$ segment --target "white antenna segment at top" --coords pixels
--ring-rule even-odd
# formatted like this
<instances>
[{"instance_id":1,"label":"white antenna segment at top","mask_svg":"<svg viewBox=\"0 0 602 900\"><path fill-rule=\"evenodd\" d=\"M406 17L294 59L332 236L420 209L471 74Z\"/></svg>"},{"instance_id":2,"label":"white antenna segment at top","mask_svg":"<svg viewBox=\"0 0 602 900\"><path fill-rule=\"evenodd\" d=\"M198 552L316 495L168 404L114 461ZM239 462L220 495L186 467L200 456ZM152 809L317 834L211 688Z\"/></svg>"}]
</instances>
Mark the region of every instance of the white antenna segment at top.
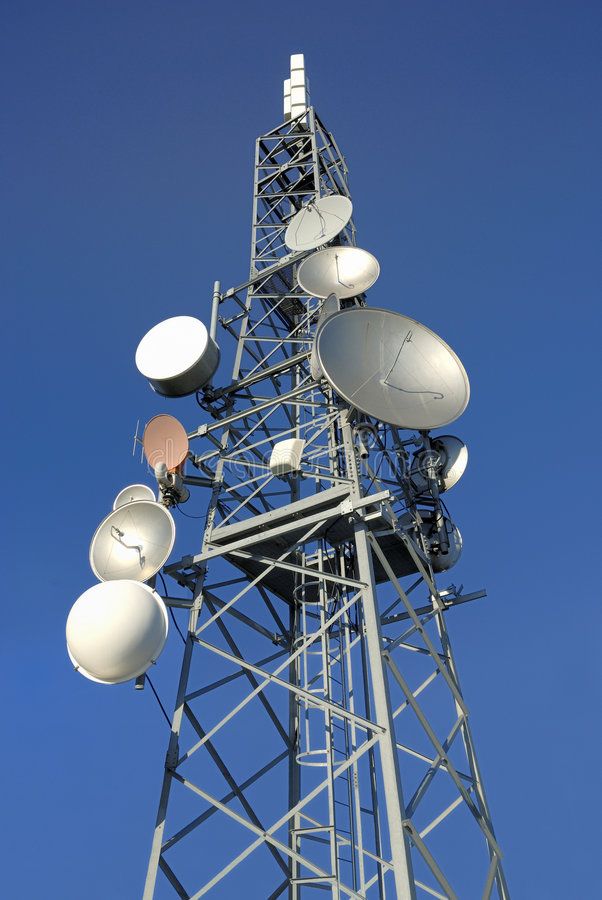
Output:
<instances>
[{"instance_id":1,"label":"white antenna segment at top","mask_svg":"<svg viewBox=\"0 0 602 900\"><path fill-rule=\"evenodd\" d=\"M310 105L309 86L309 80L306 75L303 54L292 54L290 58L290 77L284 80L284 116L285 122L295 118L305 112Z\"/></svg>"}]
</instances>

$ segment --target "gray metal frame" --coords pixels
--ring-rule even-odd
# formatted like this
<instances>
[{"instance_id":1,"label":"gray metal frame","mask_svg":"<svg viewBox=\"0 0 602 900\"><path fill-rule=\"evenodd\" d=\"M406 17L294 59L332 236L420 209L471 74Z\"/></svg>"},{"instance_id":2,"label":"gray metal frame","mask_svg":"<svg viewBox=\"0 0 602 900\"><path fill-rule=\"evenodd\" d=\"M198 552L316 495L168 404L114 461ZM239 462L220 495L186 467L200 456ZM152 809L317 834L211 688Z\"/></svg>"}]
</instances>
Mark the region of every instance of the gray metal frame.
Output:
<instances>
[{"instance_id":1,"label":"gray metal frame","mask_svg":"<svg viewBox=\"0 0 602 900\"><path fill-rule=\"evenodd\" d=\"M188 628L144 897L199 898L210 892L226 897L302 898L319 889L335 897L374 898L456 897L467 872L476 886L469 896L509 897L446 624L449 608L485 595L436 586L428 550L418 527L423 513L439 509L438 496L415 497L407 474L410 452L429 440L370 420L340 401L325 382L312 380L308 360L321 301L305 296L295 282L296 267L306 254L291 254L282 241L288 220L305 202L330 192L349 195L346 163L335 142L313 109L259 137L256 145L250 277L246 283L223 293L216 287L213 323L237 341L231 384L206 389L198 400L212 418L190 434L198 476L187 478L189 485L212 485L201 550L164 568L178 586L165 602L189 609ZM267 462L274 442L297 435L307 440L300 474L279 478L272 475ZM341 243L355 244L353 221L340 236ZM399 523L409 512L412 527Z\"/></svg>"}]
</instances>

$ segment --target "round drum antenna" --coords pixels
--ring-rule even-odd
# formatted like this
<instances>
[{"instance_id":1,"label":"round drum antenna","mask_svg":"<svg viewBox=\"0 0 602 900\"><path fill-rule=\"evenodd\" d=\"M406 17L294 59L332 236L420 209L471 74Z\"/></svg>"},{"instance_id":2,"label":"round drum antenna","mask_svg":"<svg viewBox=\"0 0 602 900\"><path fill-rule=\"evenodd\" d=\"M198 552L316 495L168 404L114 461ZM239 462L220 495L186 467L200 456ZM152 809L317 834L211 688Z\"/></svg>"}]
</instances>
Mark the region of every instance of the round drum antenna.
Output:
<instances>
[{"instance_id":1,"label":"round drum antenna","mask_svg":"<svg viewBox=\"0 0 602 900\"><path fill-rule=\"evenodd\" d=\"M190 316L176 316L158 323L143 337L138 346L135 358L137 369L148 379L153 390L165 397L179 397L192 394L207 384L213 376L219 363L219 349L206 327L200 320Z\"/></svg>"},{"instance_id":2,"label":"round drum antenna","mask_svg":"<svg viewBox=\"0 0 602 900\"><path fill-rule=\"evenodd\" d=\"M159 595L147 585L129 579L98 583L86 591L76 600L67 618L66 633L68 654L75 668L88 679L105 684L118 684L138 677L154 663L163 649L168 633L168 620L166 607Z\"/></svg>"}]
</instances>

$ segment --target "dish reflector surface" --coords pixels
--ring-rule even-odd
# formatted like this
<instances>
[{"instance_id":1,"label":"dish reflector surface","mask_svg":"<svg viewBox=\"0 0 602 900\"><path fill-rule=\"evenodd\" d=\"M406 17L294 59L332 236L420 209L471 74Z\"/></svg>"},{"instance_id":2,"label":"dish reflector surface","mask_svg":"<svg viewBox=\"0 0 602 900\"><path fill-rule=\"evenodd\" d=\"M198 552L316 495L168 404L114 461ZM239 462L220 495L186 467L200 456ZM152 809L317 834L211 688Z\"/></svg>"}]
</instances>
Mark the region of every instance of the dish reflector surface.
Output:
<instances>
[{"instance_id":1,"label":"dish reflector surface","mask_svg":"<svg viewBox=\"0 0 602 900\"><path fill-rule=\"evenodd\" d=\"M301 209L291 220L285 232L285 244L294 251L310 250L327 243L342 231L350 220L353 207L350 199L341 195L332 195L319 198Z\"/></svg>"},{"instance_id":2,"label":"dish reflector surface","mask_svg":"<svg viewBox=\"0 0 602 900\"><path fill-rule=\"evenodd\" d=\"M429 429L442 426L458 418L467 406L469 395L469 381L461 361L450 347L427 327L408 317L384 309L372 308L357 308L338 312L328 317L320 327L315 338L317 360L325 376L337 393L360 411L387 423L409 429Z\"/></svg>"},{"instance_id":3,"label":"dish reflector surface","mask_svg":"<svg viewBox=\"0 0 602 900\"><path fill-rule=\"evenodd\" d=\"M80 673L91 680L107 684L115 684L130 680L145 672L161 653L168 635L168 620L166 607L158 594L149 587L136 581L122 580L98 584L87 590L77 599L68 616L66 628L67 648L71 661Z\"/></svg>"},{"instance_id":4,"label":"dish reflector surface","mask_svg":"<svg viewBox=\"0 0 602 900\"><path fill-rule=\"evenodd\" d=\"M446 553L431 553L430 558L431 564L434 572L439 573L446 571L453 567L459 561L463 547L463 543L461 534L458 528L448 517L444 517L444 521L449 547Z\"/></svg>"},{"instance_id":5,"label":"dish reflector surface","mask_svg":"<svg viewBox=\"0 0 602 900\"><path fill-rule=\"evenodd\" d=\"M431 451L438 459L434 466L440 491L447 491L457 483L464 473L468 460L468 449L465 443L457 437L450 435L442 435L431 439ZM414 457L411 469L411 480L416 490L422 492L428 490L426 451L423 450Z\"/></svg>"},{"instance_id":6,"label":"dish reflector surface","mask_svg":"<svg viewBox=\"0 0 602 900\"><path fill-rule=\"evenodd\" d=\"M189 448L189 443L186 431L181 423L173 416L162 414L152 418L145 427L143 438L143 447L145 456L152 469L160 463L165 463L169 471L174 471L183 463L187 456Z\"/></svg>"},{"instance_id":7,"label":"dish reflector surface","mask_svg":"<svg viewBox=\"0 0 602 900\"><path fill-rule=\"evenodd\" d=\"M153 389L161 395L171 397L184 396L193 393L209 382L216 370L219 362L219 350L204 324L198 319L188 316L176 316L158 323L143 337L138 346L135 358L137 368L149 381Z\"/></svg>"},{"instance_id":8,"label":"dish reflector surface","mask_svg":"<svg viewBox=\"0 0 602 900\"><path fill-rule=\"evenodd\" d=\"M441 551L441 537L435 524L435 518L432 512L420 509L422 523L420 527L428 549L430 561L434 572L439 573L446 571L454 566L460 558L463 547L462 537L459 529L447 516L443 516L443 526L448 546L446 552ZM401 528L414 532L414 524L412 514L406 513L400 519Z\"/></svg>"},{"instance_id":9,"label":"dish reflector surface","mask_svg":"<svg viewBox=\"0 0 602 900\"><path fill-rule=\"evenodd\" d=\"M147 500L156 501L155 495L151 488L142 484L134 484L126 487L120 492L115 499L113 506L113 510L123 506L128 503L140 500Z\"/></svg>"},{"instance_id":10,"label":"dish reflector surface","mask_svg":"<svg viewBox=\"0 0 602 900\"><path fill-rule=\"evenodd\" d=\"M323 299L334 293L340 300L356 296L369 289L376 281L380 273L379 263L373 255L366 251L356 247L347 246L327 248L314 253L302 262L297 273L298 283L307 294Z\"/></svg>"},{"instance_id":11,"label":"dish reflector surface","mask_svg":"<svg viewBox=\"0 0 602 900\"><path fill-rule=\"evenodd\" d=\"M146 581L158 572L170 555L175 539L175 524L172 516L166 508L154 501L139 500L118 508L108 515L98 527L92 539L89 557L92 570L101 581L110 581L120 579L130 579L141 582Z\"/></svg>"}]
</instances>

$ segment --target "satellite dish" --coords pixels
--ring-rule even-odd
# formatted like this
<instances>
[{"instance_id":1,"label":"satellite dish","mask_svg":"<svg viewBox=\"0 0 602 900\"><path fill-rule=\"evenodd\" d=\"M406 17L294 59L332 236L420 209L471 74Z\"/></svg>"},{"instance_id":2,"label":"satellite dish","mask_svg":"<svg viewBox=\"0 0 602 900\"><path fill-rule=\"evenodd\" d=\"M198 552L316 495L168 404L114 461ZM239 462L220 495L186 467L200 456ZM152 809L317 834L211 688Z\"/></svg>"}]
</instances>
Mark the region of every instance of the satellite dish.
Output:
<instances>
[{"instance_id":1,"label":"satellite dish","mask_svg":"<svg viewBox=\"0 0 602 900\"><path fill-rule=\"evenodd\" d=\"M210 381L217 368L220 356L218 347L205 326L200 320L190 316L176 316L158 323L143 337L138 346L135 358L137 368L149 381L153 390L166 397L177 397L189 395L200 389Z\"/></svg>"},{"instance_id":2,"label":"satellite dish","mask_svg":"<svg viewBox=\"0 0 602 900\"><path fill-rule=\"evenodd\" d=\"M312 296L325 298L332 294L341 299L357 296L370 288L376 281L380 273L380 266L375 257L367 251L352 246L328 247L315 253L302 261L297 274L297 280L304 292Z\"/></svg>"},{"instance_id":3,"label":"satellite dish","mask_svg":"<svg viewBox=\"0 0 602 900\"><path fill-rule=\"evenodd\" d=\"M302 251L314 249L329 242L343 230L351 218L353 206L350 199L341 195L329 195L311 201L294 216L287 227L284 240L287 246L294 251Z\"/></svg>"},{"instance_id":4,"label":"satellite dish","mask_svg":"<svg viewBox=\"0 0 602 900\"><path fill-rule=\"evenodd\" d=\"M66 627L67 649L72 663L81 674L93 681L106 684L116 684L133 679L145 672L161 653L168 635L168 619L166 607L158 594L148 586L132 580L115 580L94 585L77 599L69 614Z\"/></svg>"},{"instance_id":5,"label":"satellite dish","mask_svg":"<svg viewBox=\"0 0 602 900\"><path fill-rule=\"evenodd\" d=\"M317 323L318 328L327 317L339 311L341 307L339 299L333 292L324 299L319 311Z\"/></svg>"},{"instance_id":6,"label":"satellite dish","mask_svg":"<svg viewBox=\"0 0 602 900\"><path fill-rule=\"evenodd\" d=\"M143 484L136 484L125 487L116 497L113 506L113 510L135 501L142 500L147 500L156 501L155 495L151 488Z\"/></svg>"},{"instance_id":7,"label":"satellite dish","mask_svg":"<svg viewBox=\"0 0 602 900\"><path fill-rule=\"evenodd\" d=\"M139 500L117 508L106 517L97 529L91 541L89 557L92 570L101 581L129 579L144 583L159 571L169 556L175 540L175 524L172 516L165 507L154 501Z\"/></svg>"},{"instance_id":8,"label":"satellite dish","mask_svg":"<svg viewBox=\"0 0 602 900\"><path fill-rule=\"evenodd\" d=\"M319 328L315 341L317 360L325 376L337 393L360 411L392 425L410 429L430 429L442 426L458 418L467 406L469 397L469 381L462 363L450 347L427 327L408 317L384 309L372 308L356 308L341 311L328 317Z\"/></svg>"},{"instance_id":9,"label":"satellite dish","mask_svg":"<svg viewBox=\"0 0 602 900\"><path fill-rule=\"evenodd\" d=\"M165 464L168 471L175 471L180 467L187 457L189 448L189 441L186 431L181 423L173 416L162 414L152 418L145 427L142 440L145 457L153 470L160 464Z\"/></svg>"},{"instance_id":10,"label":"satellite dish","mask_svg":"<svg viewBox=\"0 0 602 900\"><path fill-rule=\"evenodd\" d=\"M431 451L422 450L414 456L410 473L411 482L416 491L422 493L428 490L428 484L427 471L429 463L429 454L433 457L433 464L440 492L447 491L457 483L464 473L468 460L468 449L465 443L455 436L449 435L442 435L431 439Z\"/></svg>"},{"instance_id":11,"label":"satellite dish","mask_svg":"<svg viewBox=\"0 0 602 900\"><path fill-rule=\"evenodd\" d=\"M327 317L340 310L340 302L336 295L332 293L322 302L317 319L316 332ZM314 340L310 356L310 372L312 377L315 381L319 381L323 378L323 373L317 357L316 345Z\"/></svg>"},{"instance_id":12,"label":"satellite dish","mask_svg":"<svg viewBox=\"0 0 602 900\"><path fill-rule=\"evenodd\" d=\"M314 343L310 357L309 363L310 369L310 373L313 380L317 382L321 380L323 376L323 372L317 357Z\"/></svg>"},{"instance_id":13,"label":"satellite dish","mask_svg":"<svg viewBox=\"0 0 602 900\"><path fill-rule=\"evenodd\" d=\"M451 568L458 562L462 552L463 544L461 534L458 528L448 517L444 517L444 527L446 534L448 545L446 552L441 552L439 541L439 537L436 532L426 539L429 546L431 567L435 573L445 572Z\"/></svg>"},{"instance_id":14,"label":"satellite dish","mask_svg":"<svg viewBox=\"0 0 602 900\"><path fill-rule=\"evenodd\" d=\"M435 573L440 573L453 567L458 561L461 555L463 546L461 534L457 526L446 516L442 517L443 521L442 526L443 536L435 523L435 518L432 512L421 509L420 514L422 521L420 528L428 550L430 563ZM414 526L413 514L407 513L400 518L399 523L404 530L411 530ZM443 547L442 535L447 546Z\"/></svg>"}]
</instances>

